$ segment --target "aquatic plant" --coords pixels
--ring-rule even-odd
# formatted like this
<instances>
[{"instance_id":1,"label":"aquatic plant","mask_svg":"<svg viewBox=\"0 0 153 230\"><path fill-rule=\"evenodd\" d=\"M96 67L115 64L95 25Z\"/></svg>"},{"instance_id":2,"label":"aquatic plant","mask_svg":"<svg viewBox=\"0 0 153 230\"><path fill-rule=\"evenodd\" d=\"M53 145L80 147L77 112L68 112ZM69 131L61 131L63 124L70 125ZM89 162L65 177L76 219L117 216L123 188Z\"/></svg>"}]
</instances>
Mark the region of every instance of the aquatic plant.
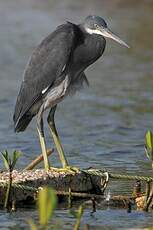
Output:
<instances>
[{"instance_id":1,"label":"aquatic plant","mask_svg":"<svg viewBox=\"0 0 153 230\"><path fill-rule=\"evenodd\" d=\"M50 219L51 219L53 215L53 211L55 210L57 203L57 197L55 192L52 188L48 187L43 187L43 188L39 190L38 195L37 205L38 209L39 217L39 222L41 229L47 229L48 224ZM35 230L39 228L38 227L33 221L34 220L30 220L28 221L31 230Z\"/></svg>"},{"instance_id":2,"label":"aquatic plant","mask_svg":"<svg viewBox=\"0 0 153 230\"><path fill-rule=\"evenodd\" d=\"M74 226L74 230L79 230L80 225L82 216L83 216L84 210L84 206L82 205L80 205L78 210L75 212L73 212L73 214L76 218L76 222Z\"/></svg>"},{"instance_id":3,"label":"aquatic plant","mask_svg":"<svg viewBox=\"0 0 153 230\"><path fill-rule=\"evenodd\" d=\"M16 165L17 161L22 154L20 151L13 151L12 156L13 154L12 160L9 153L6 149L4 152L1 152L2 157L5 168L9 171L12 172Z\"/></svg>"},{"instance_id":4,"label":"aquatic plant","mask_svg":"<svg viewBox=\"0 0 153 230\"><path fill-rule=\"evenodd\" d=\"M57 196L55 192L52 188L48 187L45 187L39 190L37 204L39 216L39 226L35 224L33 220L32 219L28 220L29 226L30 226L30 230L35 230L39 229L43 230L50 229L49 224L49 219L50 221L53 217L53 214L57 204ZM76 219L76 221L73 229L75 230L79 230L80 225L82 216L84 211L84 206L82 205L80 205L77 211L71 210L70 212ZM54 226L53 229L57 229L55 230L61 229L61 225L60 227L56 226ZM87 225L83 226L86 227L86 226ZM88 228L89 230L89 225Z\"/></svg>"},{"instance_id":5,"label":"aquatic plant","mask_svg":"<svg viewBox=\"0 0 153 230\"><path fill-rule=\"evenodd\" d=\"M48 224L49 219L52 217L54 209L56 208L57 202L57 197L54 190L48 187L45 187L40 190L39 189L38 198L38 205L39 217L40 225L44 226Z\"/></svg>"},{"instance_id":6,"label":"aquatic plant","mask_svg":"<svg viewBox=\"0 0 153 230\"><path fill-rule=\"evenodd\" d=\"M153 168L153 135L151 131L149 129L146 133L145 138L145 151L146 155L151 162L152 166L152 170Z\"/></svg>"},{"instance_id":7,"label":"aquatic plant","mask_svg":"<svg viewBox=\"0 0 153 230\"><path fill-rule=\"evenodd\" d=\"M2 151L1 154L5 168L8 170L9 174L9 180L6 192L5 200L4 204L4 208L10 209L9 208L12 204L11 200L10 202L10 197L12 186L12 172L16 165L17 161L22 154L22 153L18 151L14 151L12 155L13 155L12 159L9 155L10 155L6 149L3 153Z\"/></svg>"}]
</instances>

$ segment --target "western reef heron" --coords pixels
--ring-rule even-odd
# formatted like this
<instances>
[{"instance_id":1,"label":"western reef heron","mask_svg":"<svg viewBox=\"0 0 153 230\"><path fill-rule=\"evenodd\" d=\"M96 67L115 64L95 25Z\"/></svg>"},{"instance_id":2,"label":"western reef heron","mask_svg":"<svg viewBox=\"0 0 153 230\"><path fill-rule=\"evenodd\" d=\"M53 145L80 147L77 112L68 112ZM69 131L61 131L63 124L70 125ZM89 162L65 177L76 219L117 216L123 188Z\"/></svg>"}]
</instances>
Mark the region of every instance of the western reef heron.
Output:
<instances>
[{"instance_id":1,"label":"western reef heron","mask_svg":"<svg viewBox=\"0 0 153 230\"><path fill-rule=\"evenodd\" d=\"M47 119L50 130L62 164L63 168L67 169L69 168L56 128L54 120L54 115L56 110L57 104L63 100L72 91L74 91L80 87L85 83L88 84L88 81L84 72L86 68L96 61L97 59L101 57L105 49L106 42L105 38L110 38L127 47L129 46L112 32L108 28L106 22L99 16L92 15L87 17L82 24L77 25L70 22L68 22L57 27L57 29L44 39L35 49L25 69L24 76L17 99L13 118L16 132L24 131L34 116L37 116L37 127L42 153L43 154L45 170L49 170L50 166L46 151L46 147L43 124L43 113L45 110L51 108Z\"/></svg>"}]
</instances>

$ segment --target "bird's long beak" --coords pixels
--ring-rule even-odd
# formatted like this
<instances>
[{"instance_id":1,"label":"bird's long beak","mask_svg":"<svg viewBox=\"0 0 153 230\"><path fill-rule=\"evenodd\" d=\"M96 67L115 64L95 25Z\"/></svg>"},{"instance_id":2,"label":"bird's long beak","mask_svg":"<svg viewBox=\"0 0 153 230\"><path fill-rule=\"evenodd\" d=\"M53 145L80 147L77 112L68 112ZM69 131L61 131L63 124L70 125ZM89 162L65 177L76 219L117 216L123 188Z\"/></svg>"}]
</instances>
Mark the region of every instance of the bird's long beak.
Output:
<instances>
[{"instance_id":1,"label":"bird's long beak","mask_svg":"<svg viewBox=\"0 0 153 230\"><path fill-rule=\"evenodd\" d=\"M105 37L110 38L114 40L122 45L128 47L126 48L130 48L127 44L112 32L110 32L112 31L107 28L99 28L101 35Z\"/></svg>"}]
</instances>

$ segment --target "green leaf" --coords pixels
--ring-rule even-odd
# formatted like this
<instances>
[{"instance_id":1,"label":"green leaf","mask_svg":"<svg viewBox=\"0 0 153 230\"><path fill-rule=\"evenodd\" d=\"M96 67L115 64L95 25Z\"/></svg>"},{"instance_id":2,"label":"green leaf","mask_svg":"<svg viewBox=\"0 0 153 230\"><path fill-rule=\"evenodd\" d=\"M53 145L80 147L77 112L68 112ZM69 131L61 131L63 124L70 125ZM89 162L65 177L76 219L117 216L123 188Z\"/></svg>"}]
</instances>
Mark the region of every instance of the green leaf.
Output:
<instances>
[{"instance_id":1,"label":"green leaf","mask_svg":"<svg viewBox=\"0 0 153 230\"><path fill-rule=\"evenodd\" d=\"M30 230L37 230L37 226L36 225L33 221L34 220L31 219L27 220L27 221L30 227Z\"/></svg>"},{"instance_id":2,"label":"green leaf","mask_svg":"<svg viewBox=\"0 0 153 230\"><path fill-rule=\"evenodd\" d=\"M80 205L78 210L77 213L77 217L76 222L74 228L74 230L79 230L80 225L82 216L84 211L84 209L83 205Z\"/></svg>"},{"instance_id":3,"label":"green leaf","mask_svg":"<svg viewBox=\"0 0 153 230\"><path fill-rule=\"evenodd\" d=\"M82 205L80 205L77 213L77 218L80 219L81 219L82 215L83 215L84 209Z\"/></svg>"},{"instance_id":4,"label":"green leaf","mask_svg":"<svg viewBox=\"0 0 153 230\"><path fill-rule=\"evenodd\" d=\"M13 170L17 162L17 161L22 154L20 151L15 151L13 152L13 156L12 165L11 163L12 170Z\"/></svg>"},{"instance_id":5,"label":"green leaf","mask_svg":"<svg viewBox=\"0 0 153 230\"><path fill-rule=\"evenodd\" d=\"M11 169L10 168L9 162L10 160L8 155L8 151L7 150L3 152L1 152L1 153L4 165L7 170Z\"/></svg>"},{"instance_id":6,"label":"green leaf","mask_svg":"<svg viewBox=\"0 0 153 230\"><path fill-rule=\"evenodd\" d=\"M149 160L153 161L153 135L151 131L149 130L148 130L145 137L145 145L146 143L145 147L145 151L147 156Z\"/></svg>"},{"instance_id":7,"label":"green leaf","mask_svg":"<svg viewBox=\"0 0 153 230\"><path fill-rule=\"evenodd\" d=\"M39 216L40 224L43 225L47 225L50 218L52 217L54 209L55 209L57 202L57 197L54 190L50 188L46 187L45 187L39 191L38 198L38 204Z\"/></svg>"},{"instance_id":8,"label":"green leaf","mask_svg":"<svg viewBox=\"0 0 153 230\"><path fill-rule=\"evenodd\" d=\"M146 146L150 148L152 151L153 149L153 135L151 131L149 129L146 134Z\"/></svg>"}]
</instances>

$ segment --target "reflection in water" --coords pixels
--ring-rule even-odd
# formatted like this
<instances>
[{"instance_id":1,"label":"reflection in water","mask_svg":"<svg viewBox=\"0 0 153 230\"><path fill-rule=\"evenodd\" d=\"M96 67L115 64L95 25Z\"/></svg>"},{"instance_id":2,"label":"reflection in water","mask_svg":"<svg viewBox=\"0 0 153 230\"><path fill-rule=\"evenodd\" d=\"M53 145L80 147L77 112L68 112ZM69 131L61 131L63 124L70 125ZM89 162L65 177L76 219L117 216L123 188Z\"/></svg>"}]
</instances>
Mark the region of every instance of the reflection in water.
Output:
<instances>
[{"instance_id":1,"label":"reflection in water","mask_svg":"<svg viewBox=\"0 0 153 230\"><path fill-rule=\"evenodd\" d=\"M14 0L10 1L6 0L1 0L0 5L0 26L1 30L0 43L1 44L0 55L0 149L21 149L24 153L22 160L17 167L23 167L40 152L39 145L36 134L34 120L26 131L26 132L16 135L13 131L12 115L16 98L21 82L23 69L33 49L40 41L45 36L53 30L56 26L64 21L69 20L78 23L89 14L96 14L105 18L112 30L130 45L130 50L124 49L119 45L112 41L107 40L107 47L103 57L95 64L87 70L87 75L90 82L90 87L78 93L72 98L68 98L59 106L56 117L57 125L67 156L71 164L86 168L90 166L100 168L104 167L113 171L124 172L128 172L138 174L148 174L150 166L145 156L143 147L144 143L144 136L147 129L153 127L153 80L152 76L153 56L153 45L152 41L153 31L152 23L153 17L153 2L151 1L128 1L114 0L110 1L94 0L77 1L65 0L61 1L35 0L20 1ZM148 226L152 221L152 216L140 214L134 214L137 218L115 211L99 210L95 217L97 221L97 230L99 225L108 225L107 219L109 218L109 227L120 228L121 224L127 227L134 226ZM57 217L63 221L70 222L66 212L61 210L57 212ZM86 213L83 221L95 225L95 221ZM6 215L1 214L1 224L7 225L8 219ZM55 153L52 157L52 164L57 165L59 164ZM46 131L48 146L53 146L47 131ZM124 192L127 190L127 185L123 182L120 187ZM22 215L19 220L16 214L15 221L21 225ZM118 189L113 183L110 191ZM11 219L10 225L15 226L14 219ZM28 210L28 215L35 216L35 212L30 213Z\"/></svg>"}]
</instances>

